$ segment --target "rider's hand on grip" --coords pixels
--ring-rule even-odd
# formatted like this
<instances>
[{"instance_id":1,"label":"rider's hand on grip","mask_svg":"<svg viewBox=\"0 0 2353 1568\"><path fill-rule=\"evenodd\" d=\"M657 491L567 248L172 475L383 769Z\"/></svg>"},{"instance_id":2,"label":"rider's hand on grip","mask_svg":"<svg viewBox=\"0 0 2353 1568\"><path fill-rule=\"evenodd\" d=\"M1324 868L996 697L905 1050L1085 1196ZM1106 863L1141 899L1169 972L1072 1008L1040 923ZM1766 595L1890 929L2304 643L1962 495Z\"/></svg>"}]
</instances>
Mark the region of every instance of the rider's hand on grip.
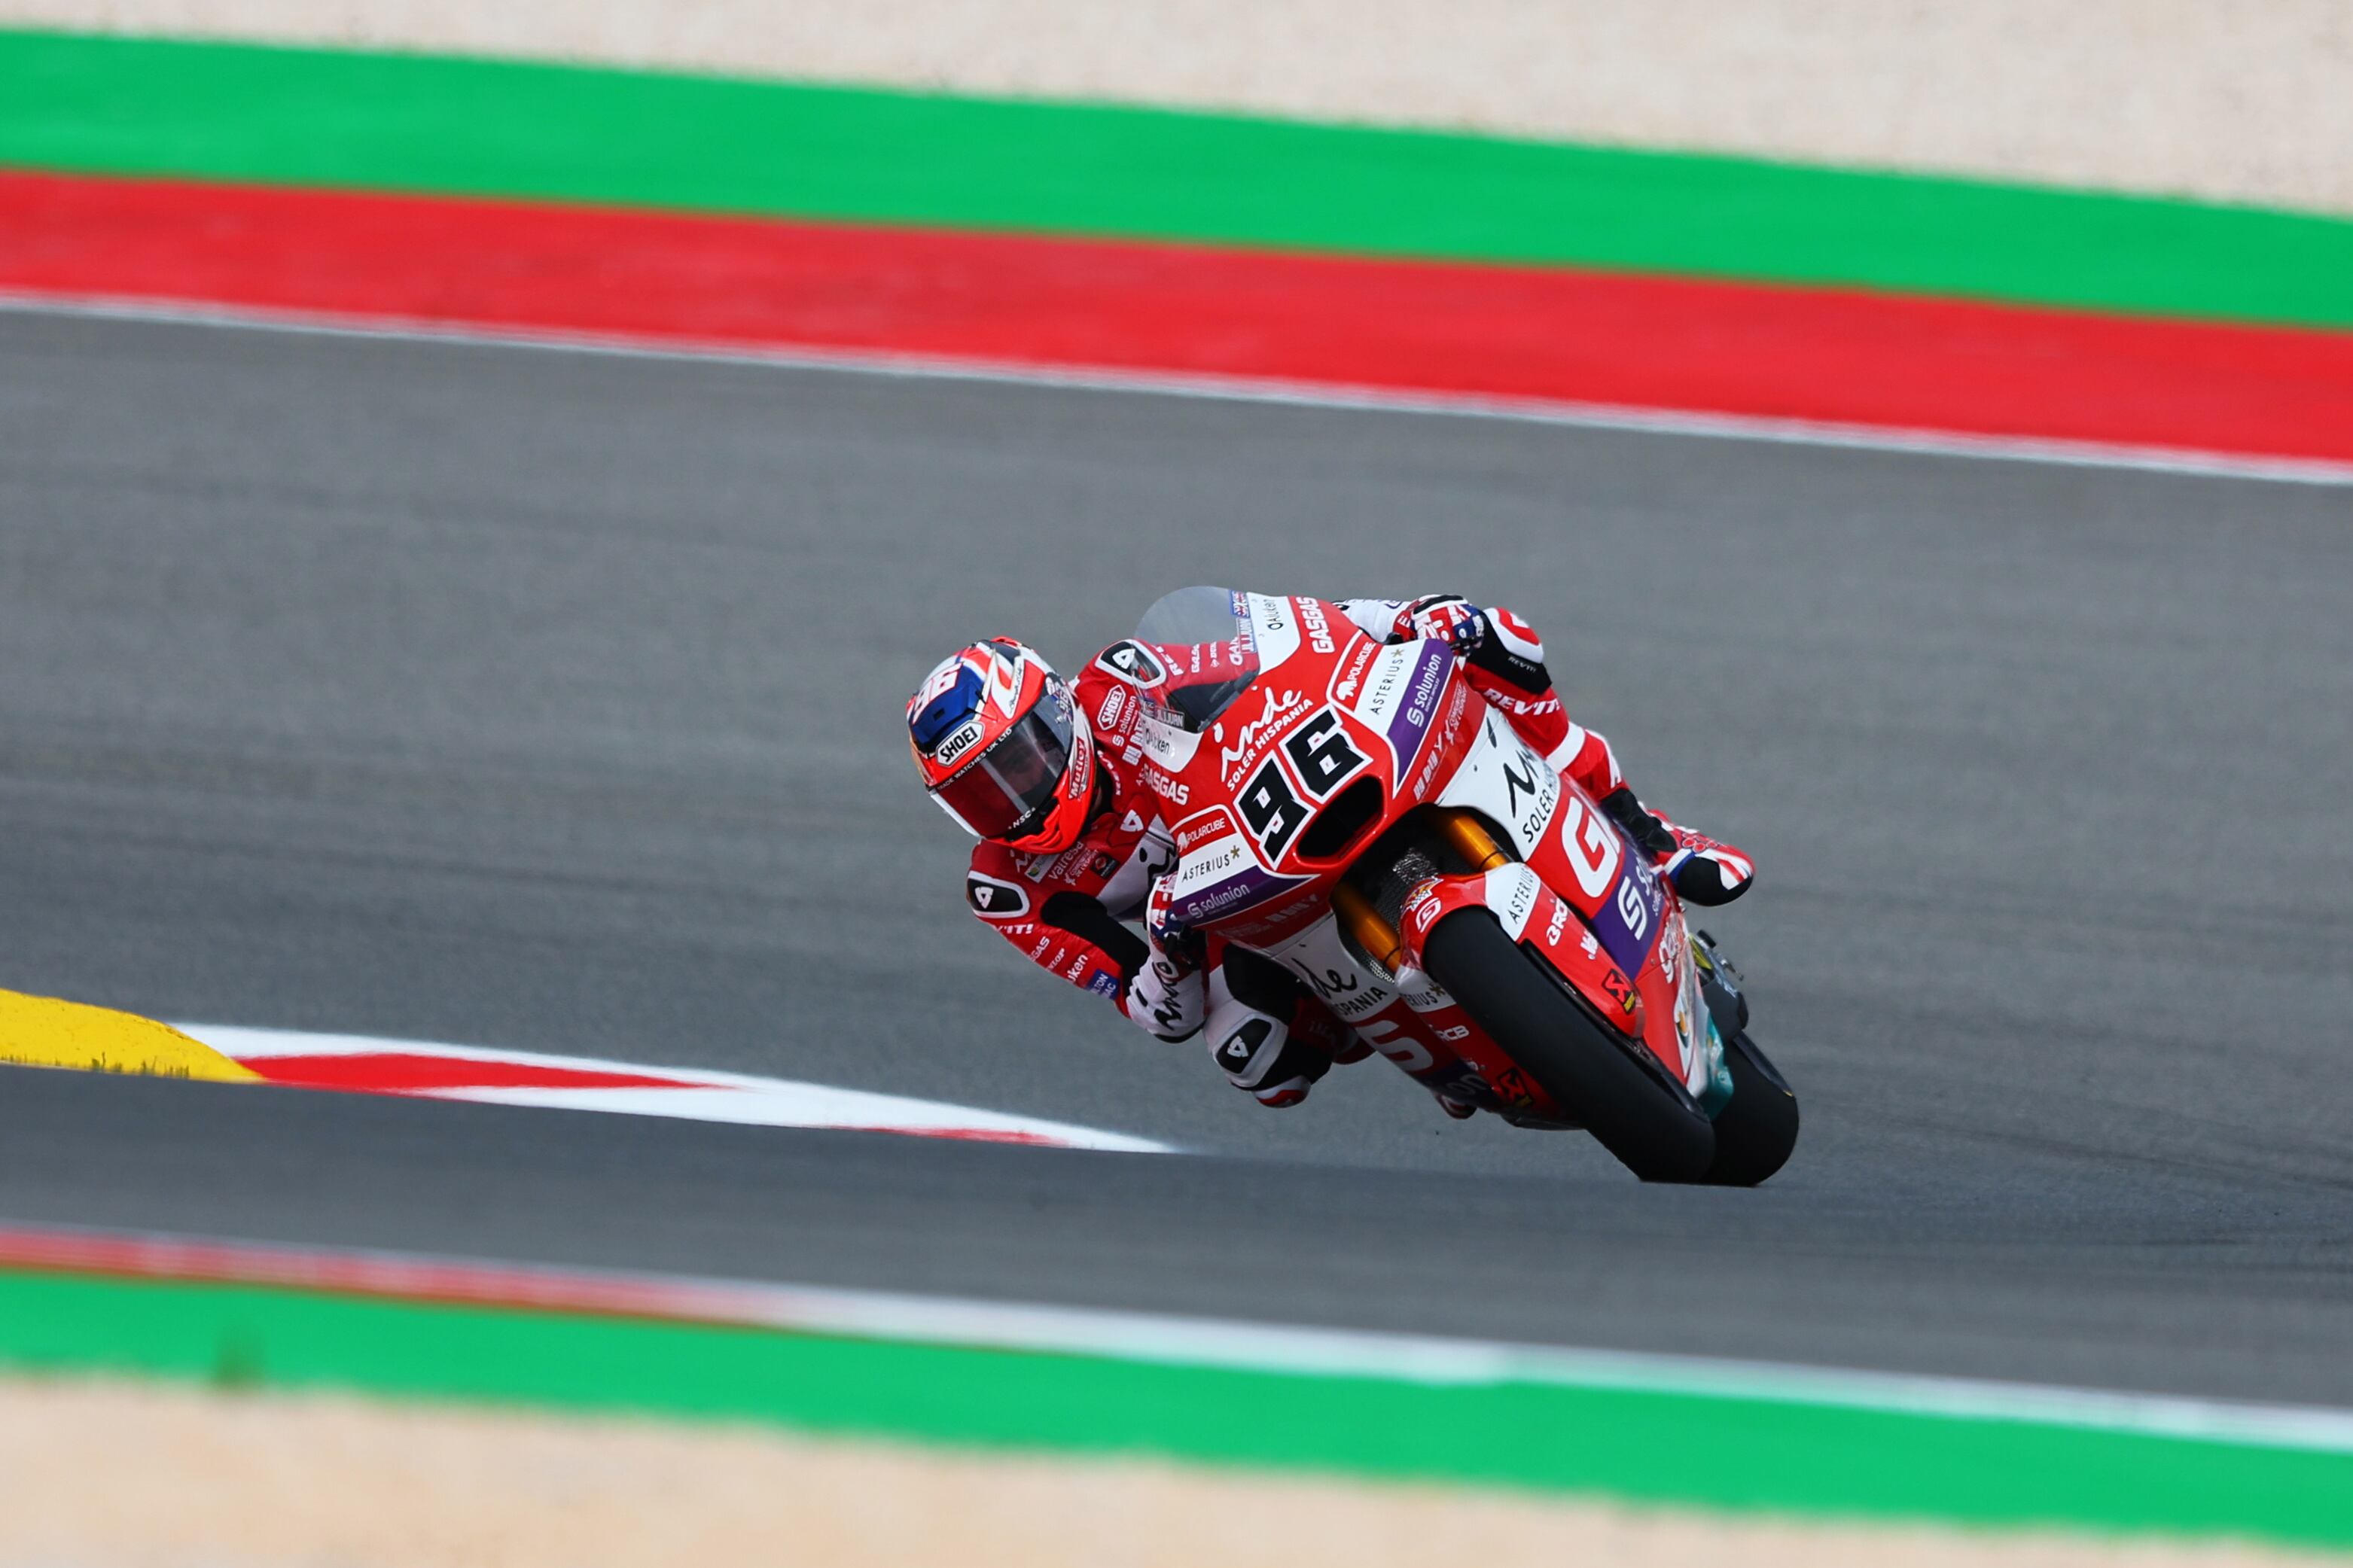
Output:
<instances>
[{"instance_id":1,"label":"rider's hand on grip","mask_svg":"<svg viewBox=\"0 0 2353 1568\"><path fill-rule=\"evenodd\" d=\"M1156 946L1131 981L1122 999L1123 1009L1131 1020L1163 1040L1174 1042L1188 1038L1201 1028L1206 1011L1206 987L1198 968L1189 968Z\"/></svg>"},{"instance_id":2,"label":"rider's hand on grip","mask_svg":"<svg viewBox=\"0 0 2353 1568\"><path fill-rule=\"evenodd\" d=\"M1414 601L1405 611L1411 631L1419 637L1448 640L1459 656L1468 659L1486 640L1489 631L1487 614L1461 595L1439 595Z\"/></svg>"},{"instance_id":3,"label":"rider's hand on grip","mask_svg":"<svg viewBox=\"0 0 2353 1568\"><path fill-rule=\"evenodd\" d=\"M1123 1012L1132 1020L1164 1040L1176 1041L1189 1037L1201 1027L1207 1008L1202 937L1175 922L1170 905L1169 879L1162 877L1155 884L1146 907L1147 959L1132 978L1122 998Z\"/></svg>"},{"instance_id":4,"label":"rider's hand on grip","mask_svg":"<svg viewBox=\"0 0 2353 1568\"><path fill-rule=\"evenodd\" d=\"M1164 876L1156 880L1147 901L1145 921L1148 939L1155 952L1167 955L1189 974L1206 968L1206 942L1201 933L1176 921L1171 901L1171 879Z\"/></svg>"}]
</instances>

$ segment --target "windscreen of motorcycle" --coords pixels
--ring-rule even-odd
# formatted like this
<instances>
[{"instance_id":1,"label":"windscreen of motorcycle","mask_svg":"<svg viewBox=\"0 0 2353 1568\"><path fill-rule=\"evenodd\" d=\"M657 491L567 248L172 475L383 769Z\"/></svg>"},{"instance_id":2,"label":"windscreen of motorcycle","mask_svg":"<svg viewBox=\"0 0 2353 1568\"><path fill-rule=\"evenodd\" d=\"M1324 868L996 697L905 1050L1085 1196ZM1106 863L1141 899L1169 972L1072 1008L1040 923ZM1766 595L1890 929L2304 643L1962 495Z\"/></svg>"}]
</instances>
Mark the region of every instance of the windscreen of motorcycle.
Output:
<instances>
[{"instance_id":1,"label":"windscreen of motorcycle","mask_svg":"<svg viewBox=\"0 0 2353 1568\"><path fill-rule=\"evenodd\" d=\"M1166 666L1166 685L1159 699L1197 731L1208 725L1232 704L1260 671L1261 664L1248 595L1223 588L1196 585L1166 594L1150 607L1138 624L1134 639L1150 647Z\"/></svg>"}]
</instances>

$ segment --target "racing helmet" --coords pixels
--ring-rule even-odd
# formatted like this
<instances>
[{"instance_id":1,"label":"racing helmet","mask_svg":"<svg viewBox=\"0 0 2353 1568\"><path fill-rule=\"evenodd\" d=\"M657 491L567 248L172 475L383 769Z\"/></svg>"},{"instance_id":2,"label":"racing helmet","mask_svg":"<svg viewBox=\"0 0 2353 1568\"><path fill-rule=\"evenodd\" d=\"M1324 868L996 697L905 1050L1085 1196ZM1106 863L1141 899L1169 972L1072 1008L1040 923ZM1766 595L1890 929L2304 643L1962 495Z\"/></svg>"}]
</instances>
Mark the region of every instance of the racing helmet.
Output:
<instances>
[{"instance_id":1,"label":"racing helmet","mask_svg":"<svg viewBox=\"0 0 2353 1568\"><path fill-rule=\"evenodd\" d=\"M967 832L1024 852L1057 853L1075 843L1084 829L1093 792L1096 752L1092 735L1066 683L1038 653L1014 639L992 638L964 648L937 666L913 695L906 709L911 747L930 796Z\"/></svg>"}]
</instances>

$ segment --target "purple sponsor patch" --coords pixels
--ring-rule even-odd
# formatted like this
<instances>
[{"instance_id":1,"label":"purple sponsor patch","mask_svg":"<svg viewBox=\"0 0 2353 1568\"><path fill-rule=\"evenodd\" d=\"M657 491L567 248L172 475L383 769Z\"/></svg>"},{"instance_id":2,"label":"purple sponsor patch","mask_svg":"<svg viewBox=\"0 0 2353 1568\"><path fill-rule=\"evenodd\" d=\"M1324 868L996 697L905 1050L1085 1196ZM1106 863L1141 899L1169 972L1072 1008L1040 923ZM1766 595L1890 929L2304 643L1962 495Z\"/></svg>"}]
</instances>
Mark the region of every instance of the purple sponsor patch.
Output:
<instances>
[{"instance_id":1,"label":"purple sponsor patch","mask_svg":"<svg viewBox=\"0 0 2353 1568\"><path fill-rule=\"evenodd\" d=\"M1190 927L1208 923L1263 902L1267 899L1299 886L1304 879L1278 877L1252 865L1181 900L1173 910L1178 922Z\"/></svg>"},{"instance_id":2,"label":"purple sponsor patch","mask_svg":"<svg viewBox=\"0 0 2353 1568\"><path fill-rule=\"evenodd\" d=\"M1599 908L1588 921L1606 952L1629 977L1637 977L1658 937L1663 908L1663 897L1659 878L1641 850L1620 835L1624 847L1624 868Z\"/></svg>"},{"instance_id":3,"label":"purple sponsor patch","mask_svg":"<svg viewBox=\"0 0 2353 1568\"><path fill-rule=\"evenodd\" d=\"M1437 710L1455 659L1451 646L1441 641L1423 642L1415 666L1409 676L1398 712L1389 721L1386 736L1397 758L1397 771L1399 777L1409 772Z\"/></svg>"}]
</instances>

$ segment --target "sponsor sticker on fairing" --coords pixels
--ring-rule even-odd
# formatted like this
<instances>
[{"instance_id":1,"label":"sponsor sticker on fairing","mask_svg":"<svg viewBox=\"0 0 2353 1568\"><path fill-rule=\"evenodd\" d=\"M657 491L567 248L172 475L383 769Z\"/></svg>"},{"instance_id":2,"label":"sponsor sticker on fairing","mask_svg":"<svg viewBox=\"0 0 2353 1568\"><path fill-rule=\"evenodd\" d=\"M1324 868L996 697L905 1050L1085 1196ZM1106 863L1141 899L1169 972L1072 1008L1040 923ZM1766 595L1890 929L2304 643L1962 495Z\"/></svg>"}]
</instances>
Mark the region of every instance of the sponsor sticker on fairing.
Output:
<instances>
[{"instance_id":1,"label":"sponsor sticker on fairing","mask_svg":"<svg viewBox=\"0 0 2353 1568\"><path fill-rule=\"evenodd\" d=\"M1433 658L1424 660L1409 694L1406 719L1418 729L1426 726L1445 677L1451 666L1448 661Z\"/></svg>"},{"instance_id":2,"label":"sponsor sticker on fairing","mask_svg":"<svg viewBox=\"0 0 2353 1568\"><path fill-rule=\"evenodd\" d=\"M1173 805L1181 806L1188 803L1189 784L1168 778L1156 768L1147 766L1139 770L1140 775L1149 789Z\"/></svg>"},{"instance_id":3,"label":"sponsor sticker on fairing","mask_svg":"<svg viewBox=\"0 0 2353 1568\"><path fill-rule=\"evenodd\" d=\"M1196 847L1222 837L1238 837L1238 831L1229 813L1221 806L1215 806L1180 824L1175 833L1176 847L1180 856L1188 854Z\"/></svg>"},{"instance_id":4,"label":"sponsor sticker on fairing","mask_svg":"<svg viewBox=\"0 0 2353 1568\"><path fill-rule=\"evenodd\" d=\"M1524 1110L1532 1109L1535 1103L1534 1087L1517 1067L1510 1067L1494 1075L1492 1086L1494 1093L1515 1108Z\"/></svg>"},{"instance_id":5,"label":"sponsor sticker on fairing","mask_svg":"<svg viewBox=\"0 0 2353 1568\"><path fill-rule=\"evenodd\" d=\"M1381 650L1380 645L1366 638L1354 647L1348 658L1336 672L1327 693L1333 701L1348 704L1358 693L1367 668Z\"/></svg>"},{"instance_id":6,"label":"sponsor sticker on fairing","mask_svg":"<svg viewBox=\"0 0 2353 1568\"><path fill-rule=\"evenodd\" d=\"M1258 715L1235 726L1233 744L1222 744L1227 727L1221 721L1213 728L1212 738L1220 741L1220 780L1230 789L1236 778L1248 770L1290 721L1310 707L1309 700L1298 690L1276 690L1270 687L1261 691L1262 704Z\"/></svg>"},{"instance_id":7,"label":"sponsor sticker on fairing","mask_svg":"<svg viewBox=\"0 0 2353 1568\"><path fill-rule=\"evenodd\" d=\"M1657 879L1637 856L1626 855L1620 878L1591 918L1603 948L1616 963L1631 973L1640 973L1656 940L1664 901Z\"/></svg>"},{"instance_id":8,"label":"sponsor sticker on fairing","mask_svg":"<svg viewBox=\"0 0 2353 1568\"><path fill-rule=\"evenodd\" d=\"M1250 613L1248 618L1261 675L1271 671L1287 660L1299 646L1300 635L1293 615L1293 601L1285 597L1253 594L1245 595Z\"/></svg>"},{"instance_id":9,"label":"sponsor sticker on fairing","mask_svg":"<svg viewBox=\"0 0 2353 1568\"><path fill-rule=\"evenodd\" d=\"M1130 746L1140 758L1149 758L1152 764L1171 776L1183 773L1192 760L1200 740L1199 735L1185 726L1177 715L1154 703L1140 703Z\"/></svg>"},{"instance_id":10,"label":"sponsor sticker on fairing","mask_svg":"<svg viewBox=\"0 0 2353 1568\"><path fill-rule=\"evenodd\" d=\"M1300 621L1307 635L1309 645L1314 652L1329 655L1336 649L1330 633L1328 622L1318 602L1311 598L1303 598L1297 601Z\"/></svg>"},{"instance_id":11,"label":"sponsor sticker on fairing","mask_svg":"<svg viewBox=\"0 0 2353 1568\"><path fill-rule=\"evenodd\" d=\"M1504 931L1516 942L1531 918L1542 883L1535 874L1522 864L1499 868L1485 876L1484 896Z\"/></svg>"},{"instance_id":12,"label":"sponsor sticker on fairing","mask_svg":"<svg viewBox=\"0 0 2353 1568\"><path fill-rule=\"evenodd\" d=\"M1354 705L1357 716L1373 728L1384 728L1398 707L1400 692L1408 683L1418 660L1418 644L1406 644L1377 649L1360 700Z\"/></svg>"}]
</instances>

